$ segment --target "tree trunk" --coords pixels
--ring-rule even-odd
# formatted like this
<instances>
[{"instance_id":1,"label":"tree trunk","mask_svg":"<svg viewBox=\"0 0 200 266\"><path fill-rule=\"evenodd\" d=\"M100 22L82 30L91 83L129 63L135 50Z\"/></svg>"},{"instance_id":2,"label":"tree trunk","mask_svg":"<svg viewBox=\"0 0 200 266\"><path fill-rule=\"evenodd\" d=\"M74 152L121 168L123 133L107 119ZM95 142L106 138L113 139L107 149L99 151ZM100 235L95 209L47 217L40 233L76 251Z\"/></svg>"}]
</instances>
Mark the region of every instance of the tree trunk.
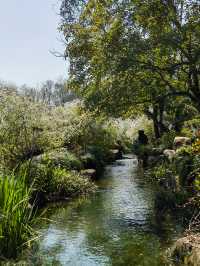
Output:
<instances>
[{"instance_id":1,"label":"tree trunk","mask_svg":"<svg viewBox=\"0 0 200 266\"><path fill-rule=\"evenodd\" d=\"M162 100L160 100L158 104L159 106L158 110L159 112L159 133L161 137L162 135L162 134L168 131L168 128L165 126L164 121L164 116L163 118L165 107L165 102L163 98Z\"/></svg>"},{"instance_id":2,"label":"tree trunk","mask_svg":"<svg viewBox=\"0 0 200 266\"><path fill-rule=\"evenodd\" d=\"M160 130L158 118L158 106L156 105L154 105L153 108L152 118L154 126L154 131L155 137L156 139L160 138Z\"/></svg>"},{"instance_id":3,"label":"tree trunk","mask_svg":"<svg viewBox=\"0 0 200 266\"><path fill-rule=\"evenodd\" d=\"M155 138L158 139L160 138L160 133L158 121L156 119L154 120L153 118L154 130Z\"/></svg>"},{"instance_id":4,"label":"tree trunk","mask_svg":"<svg viewBox=\"0 0 200 266\"><path fill-rule=\"evenodd\" d=\"M146 108L145 113L148 117L150 119L153 121L154 131L155 137L156 139L160 138L160 131L159 127L158 114L158 107L157 105L153 105L153 109L152 112L147 109Z\"/></svg>"}]
</instances>

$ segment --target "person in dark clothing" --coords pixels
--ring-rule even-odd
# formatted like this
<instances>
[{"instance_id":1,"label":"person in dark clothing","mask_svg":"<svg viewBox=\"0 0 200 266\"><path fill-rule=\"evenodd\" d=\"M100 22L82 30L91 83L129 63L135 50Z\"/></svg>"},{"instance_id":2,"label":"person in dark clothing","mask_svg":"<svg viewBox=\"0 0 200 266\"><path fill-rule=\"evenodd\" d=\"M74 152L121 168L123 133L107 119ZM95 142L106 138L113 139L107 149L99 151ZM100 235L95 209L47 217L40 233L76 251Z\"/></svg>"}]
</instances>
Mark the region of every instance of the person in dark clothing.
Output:
<instances>
[{"instance_id":1,"label":"person in dark clothing","mask_svg":"<svg viewBox=\"0 0 200 266\"><path fill-rule=\"evenodd\" d=\"M139 130L138 133L138 137L136 141L134 142L133 146L135 153L138 157L139 161L141 161L143 162L143 166L146 167L148 162L148 154L146 150L146 145L148 145L148 138L144 132L144 130Z\"/></svg>"},{"instance_id":2,"label":"person in dark clothing","mask_svg":"<svg viewBox=\"0 0 200 266\"><path fill-rule=\"evenodd\" d=\"M116 143L116 148L119 150L118 155L118 159L122 159L123 158L124 148L121 141L119 139Z\"/></svg>"},{"instance_id":3,"label":"person in dark clothing","mask_svg":"<svg viewBox=\"0 0 200 266\"><path fill-rule=\"evenodd\" d=\"M142 145L147 145L148 143L148 138L144 132L144 130L139 130L138 133L138 143Z\"/></svg>"}]
</instances>

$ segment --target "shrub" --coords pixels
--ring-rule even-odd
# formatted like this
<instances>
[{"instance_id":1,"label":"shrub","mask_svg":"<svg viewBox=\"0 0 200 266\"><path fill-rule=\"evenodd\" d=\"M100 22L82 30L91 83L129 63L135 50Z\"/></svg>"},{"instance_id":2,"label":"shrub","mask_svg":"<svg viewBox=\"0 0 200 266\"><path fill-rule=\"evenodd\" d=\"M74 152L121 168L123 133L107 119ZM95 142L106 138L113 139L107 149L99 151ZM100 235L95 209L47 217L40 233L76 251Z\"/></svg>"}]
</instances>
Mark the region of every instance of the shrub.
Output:
<instances>
[{"instance_id":1,"label":"shrub","mask_svg":"<svg viewBox=\"0 0 200 266\"><path fill-rule=\"evenodd\" d=\"M71 172L64 170L66 169L55 168L52 173L52 185L53 191L62 196L73 196L88 193L93 191L95 187L95 186L88 178L84 177L79 174L75 172Z\"/></svg>"},{"instance_id":2,"label":"shrub","mask_svg":"<svg viewBox=\"0 0 200 266\"><path fill-rule=\"evenodd\" d=\"M48 138L44 137L44 127L42 123L41 113L44 113L45 108L35 104L31 104L27 99L20 97L16 95L6 95L2 94L0 102L0 114L1 118L0 133L0 154L1 164L2 164L11 169L16 166L19 162L31 157L35 154L41 153L45 148L48 144Z\"/></svg>"},{"instance_id":3,"label":"shrub","mask_svg":"<svg viewBox=\"0 0 200 266\"><path fill-rule=\"evenodd\" d=\"M172 130L170 130L170 131L163 134L160 140L160 142L163 147L163 148L167 149L171 149L173 148L173 144L175 136L176 136L176 132Z\"/></svg>"},{"instance_id":4,"label":"shrub","mask_svg":"<svg viewBox=\"0 0 200 266\"><path fill-rule=\"evenodd\" d=\"M193 156L190 154L186 154L182 156L177 156L174 163L175 163L176 168L176 172L177 174L180 178L180 184L183 186L187 186L188 184L188 177L193 170Z\"/></svg>"},{"instance_id":5,"label":"shrub","mask_svg":"<svg viewBox=\"0 0 200 266\"><path fill-rule=\"evenodd\" d=\"M151 172L151 176L155 179L159 181L160 180L163 178L165 178L167 175L167 169L165 165L161 164L161 165L154 167L152 171Z\"/></svg>"},{"instance_id":6,"label":"shrub","mask_svg":"<svg viewBox=\"0 0 200 266\"><path fill-rule=\"evenodd\" d=\"M198 138L192 145L192 150L194 154L200 154L200 141Z\"/></svg>"},{"instance_id":7,"label":"shrub","mask_svg":"<svg viewBox=\"0 0 200 266\"><path fill-rule=\"evenodd\" d=\"M193 155L193 150L192 146L181 146L183 147L178 148L176 152L176 155L179 156L188 156Z\"/></svg>"},{"instance_id":8,"label":"shrub","mask_svg":"<svg viewBox=\"0 0 200 266\"><path fill-rule=\"evenodd\" d=\"M1 118L0 133L0 155L1 165L11 170L23 162L47 151L57 149L61 147L65 147L77 154L88 152L88 147L93 146L97 146L106 153L115 143L118 138L117 129L117 125L101 116L97 118L93 113L86 111L81 106L75 106L67 108L63 107L55 107L51 108L47 106L36 103L30 102L26 97L22 97L16 94L9 95L2 93L0 100L0 114ZM69 169L74 168L76 169L81 167L80 162L70 153L66 154L65 158L59 159L64 164L70 163L64 166ZM54 151L48 155L52 157L54 156ZM62 151L59 152L62 158Z\"/></svg>"},{"instance_id":9,"label":"shrub","mask_svg":"<svg viewBox=\"0 0 200 266\"><path fill-rule=\"evenodd\" d=\"M103 147L104 149L108 149L112 147L117 139L117 130L115 125L108 121L103 117L97 117L92 113L81 109L81 110L74 112L74 116L71 116L69 122L69 126L66 131L65 136L65 146L69 148L69 149L73 149L77 147L77 146L81 147L82 151L87 152L88 148L89 147L94 145Z\"/></svg>"},{"instance_id":10,"label":"shrub","mask_svg":"<svg viewBox=\"0 0 200 266\"><path fill-rule=\"evenodd\" d=\"M118 139L117 131L116 127L109 122L105 123L101 126L101 121L97 121L90 133L89 138L87 142L86 151L87 151L93 155L96 161L97 168L101 168L107 160L110 154L110 150L114 148Z\"/></svg>"},{"instance_id":11,"label":"shrub","mask_svg":"<svg viewBox=\"0 0 200 266\"><path fill-rule=\"evenodd\" d=\"M65 148L61 148L59 149L53 150L42 155L39 158L40 163L48 165L51 167L58 167L63 168L69 170L78 170L82 169L82 164L80 160L76 157L76 155L70 152L66 149Z\"/></svg>"},{"instance_id":12,"label":"shrub","mask_svg":"<svg viewBox=\"0 0 200 266\"><path fill-rule=\"evenodd\" d=\"M18 164L22 162L46 151L60 147L64 144L64 138L66 131L70 131L70 124L71 120L69 118L72 112L71 109L60 107L51 108L42 104L30 102L26 97L22 97L15 93L11 94L0 92L0 115L1 119L0 130L0 155L1 165L2 165L11 169L15 168Z\"/></svg>"},{"instance_id":13,"label":"shrub","mask_svg":"<svg viewBox=\"0 0 200 266\"><path fill-rule=\"evenodd\" d=\"M184 127L185 129L190 131L194 136L195 134L195 132L198 128L199 130L200 121L200 117L197 116L195 117L194 118L189 120L184 123Z\"/></svg>"},{"instance_id":14,"label":"shrub","mask_svg":"<svg viewBox=\"0 0 200 266\"><path fill-rule=\"evenodd\" d=\"M195 187L197 191L200 191L200 174L199 172L195 179Z\"/></svg>"},{"instance_id":15,"label":"shrub","mask_svg":"<svg viewBox=\"0 0 200 266\"><path fill-rule=\"evenodd\" d=\"M163 188L159 188L156 193L155 202L155 207L157 211L164 211L168 209L174 209L186 203L188 199L188 195L187 191L183 190L181 190L177 192L176 193L170 190L167 190Z\"/></svg>"},{"instance_id":16,"label":"shrub","mask_svg":"<svg viewBox=\"0 0 200 266\"><path fill-rule=\"evenodd\" d=\"M189 128L187 127L183 127L181 131L181 135L186 137L191 138L194 136L194 132Z\"/></svg>"},{"instance_id":17,"label":"shrub","mask_svg":"<svg viewBox=\"0 0 200 266\"><path fill-rule=\"evenodd\" d=\"M33 183L33 190L32 194L33 202L36 197L36 203L39 205L43 205L52 193L57 195L57 200L60 197L66 196L67 197L90 192L94 187L93 183L87 178L82 176L76 171L72 170L70 171L66 168L62 168L62 166L56 165L49 160L40 162L30 162L29 166L29 170L27 171L27 175L29 182L29 186ZM27 163L20 168L22 169L23 167L27 168Z\"/></svg>"}]
</instances>

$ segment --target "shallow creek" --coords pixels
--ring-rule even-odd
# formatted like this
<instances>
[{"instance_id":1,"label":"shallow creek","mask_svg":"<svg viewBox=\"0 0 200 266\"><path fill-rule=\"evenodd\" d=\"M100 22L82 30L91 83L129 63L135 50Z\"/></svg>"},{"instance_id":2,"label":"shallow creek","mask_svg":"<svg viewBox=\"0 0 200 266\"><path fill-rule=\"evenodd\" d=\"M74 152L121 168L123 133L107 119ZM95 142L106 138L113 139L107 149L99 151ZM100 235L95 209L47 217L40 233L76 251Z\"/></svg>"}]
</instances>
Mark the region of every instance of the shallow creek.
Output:
<instances>
[{"instance_id":1,"label":"shallow creek","mask_svg":"<svg viewBox=\"0 0 200 266\"><path fill-rule=\"evenodd\" d=\"M35 265L56 265L79 266L124 265L143 266L155 266L170 265L163 256L164 252L172 242L181 233L182 229L181 222L176 218L171 215L167 214L162 217L156 215L154 208L155 186L149 182L138 166L137 159L132 156L127 156L122 160L118 160L114 164L107 166L103 175L97 182L98 189L94 194L87 197L82 197L67 203L51 206L47 212L49 221L40 224L39 229L41 236L38 247L36 248L32 257L32 263Z\"/></svg>"}]
</instances>

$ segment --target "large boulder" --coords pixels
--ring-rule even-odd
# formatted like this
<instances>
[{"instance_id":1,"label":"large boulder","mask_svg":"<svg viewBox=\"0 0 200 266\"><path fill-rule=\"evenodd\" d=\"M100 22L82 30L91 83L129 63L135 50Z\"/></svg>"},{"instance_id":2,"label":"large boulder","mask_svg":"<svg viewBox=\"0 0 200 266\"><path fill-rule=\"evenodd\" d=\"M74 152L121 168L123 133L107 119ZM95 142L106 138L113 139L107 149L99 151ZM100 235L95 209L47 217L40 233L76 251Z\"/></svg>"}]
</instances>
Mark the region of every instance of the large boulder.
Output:
<instances>
[{"instance_id":1,"label":"large boulder","mask_svg":"<svg viewBox=\"0 0 200 266\"><path fill-rule=\"evenodd\" d=\"M91 179L95 179L96 177L96 170L94 169L83 169L85 170L81 170L81 172L80 172L82 176L84 176Z\"/></svg>"},{"instance_id":2,"label":"large boulder","mask_svg":"<svg viewBox=\"0 0 200 266\"><path fill-rule=\"evenodd\" d=\"M175 150L165 149L163 152L164 156L171 162L172 162L176 155L176 151Z\"/></svg>"},{"instance_id":3,"label":"large boulder","mask_svg":"<svg viewBox=\"0 0 200 266\"><path fill-rule=\"evenodd\" d=\"M175 137L174 142L174 148L177 149L183 146L186 146L191 144L191 139L187 137Z\"/></svg>"},{"instance_id":4,"label":"large boulder","mask_svg":"<svg viewBox=\"0 0 200 266\"><path fill-rule=\"evenodd\" d=\"M118 149L112 149L111 148L110 153L113 157L113 161L114 160L122 159L122 152Z\"/></svg>"},{"instance_id":5,"label":"large boulder","mask_svg":"<svg viewBox=\"0 0 200 266\"><path fill-rule=\"evenodd\" d=\"M177 263L179 264L177 265L194 266L199 266L200 264L200 234L195 234L197 235L190 235L182 238L176 241L175 245L172 247L171 254L172 257L176 264Z\"/></svg>"}]
</instances>

